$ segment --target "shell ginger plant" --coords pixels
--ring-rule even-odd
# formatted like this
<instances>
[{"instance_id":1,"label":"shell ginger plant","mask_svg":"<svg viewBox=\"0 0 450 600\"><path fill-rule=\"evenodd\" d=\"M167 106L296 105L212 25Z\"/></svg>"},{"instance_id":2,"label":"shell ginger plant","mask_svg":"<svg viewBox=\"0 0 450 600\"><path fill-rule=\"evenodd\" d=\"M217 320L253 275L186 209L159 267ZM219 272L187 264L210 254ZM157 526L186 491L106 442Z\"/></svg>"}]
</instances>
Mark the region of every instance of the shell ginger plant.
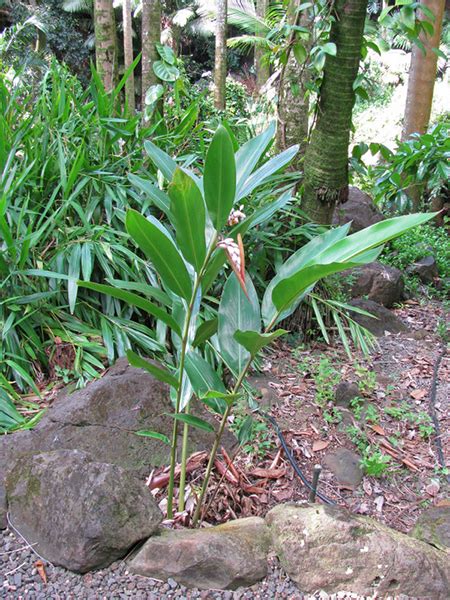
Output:
<instances>
[{"instance_id":1,"label":"shell ginger plant","mask_svg":"<svg viewBox=\"0 0 450 600\"><path fill-rule=\"evenodd\" d=\"M126 354L131 364L143 368L170 386L174 409L171 440L156 431L145 434L170 443L170 477L168 491L167 516L173 518L174 505L175 467L181 462L178 509L183 512L189 427L195 427L214 432L215 436L193 519L194 527L201 520L203 503L221 438L247 373L258 352L286 331L276 328L278 323L292 313L320 279L337 272L375 260L382 248L382 244L405 231L430 219L433 215L411 215L389 219L347 237L348 225L341 226L313 239L287 259L268 286L261 304L245 266L243 236L250 228L267 220L291 199L289 193L245 217L239 208L241 200L291 160L298 148L291 148L256 168L273 137L273 126L234 152L233 143L226 129L220 126L215 133L206 155L203 178L178 165L173 159L150 142L145 143L146 151L169 184L166 192L137 176L130 176L131 181L144 191L166 218L159 220L150 214L145 216L131 209L126 212L126 230L150 262L163 289L141 286L142 295L133 293L124 288L82 282L78 284L123 300L140 308L157 321L158 332L165 331L167 354L150 363L131 351ZM213 310L208 292L220 273L227 259L233 270L223 285L216 318L209 318ZM190 413L194 396L219 416L216 431L210 423ZM214 368L212 363L226 366L233 376L233 384L227 387L220 374L222 369ZM199 349L207 342L216 359L209 363ZM181 458L178 451L179 427L183 427Z\"/></svg>"}]
</instances>

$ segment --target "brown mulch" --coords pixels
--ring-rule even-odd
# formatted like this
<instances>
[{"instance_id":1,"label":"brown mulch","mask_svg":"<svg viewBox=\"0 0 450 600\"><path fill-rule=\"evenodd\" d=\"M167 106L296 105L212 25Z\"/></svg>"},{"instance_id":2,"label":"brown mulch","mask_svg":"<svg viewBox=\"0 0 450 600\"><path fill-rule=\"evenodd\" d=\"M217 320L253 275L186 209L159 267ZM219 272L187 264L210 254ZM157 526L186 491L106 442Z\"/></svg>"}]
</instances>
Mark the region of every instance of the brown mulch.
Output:
<instances>
[{"instance_id":1,"label":"brown mulch","mask_svg":"<svg viewBox=\"0 0 450 600\"><path fill-rule=\"evenodd\" d=\"M362 483L356 490L340 488L333 475L324 468L319 483L320 491L338 504L358 513L371 516L400 531L409 531L422 511L430 505L450 504L448 478L438 462L434 429L427 437L422 435L415 418L429 413L433 371L436 360L445 347L437 332L438 322L445 318L444 309L439 302L420 303L416 301L409 301L394 312L410 327L410 332L378 338L378 347L368 359L355 352L351 361L337 342L334 348L317 342L295 353L287 344L279 344L266 358L264 366L270 385L278 398L278 405L271 409L295 458L306 477L311 481L314 465L321 464L327 454L340 447L357 450L344 426L337 422L328 423L323 416L333 410L333 401L322 407L316 401L316 385L312 365L324 357L328 358L342 381L359 381L358 368L363 367L376 374L376 385L364 399L379 415L375 423L361 417L357 419L348 410L351 425L366 434L369 443L378 447L391 460L387 469L380 477L365 476ZM241 452L234 458L224 452L217 458L207 501L206 522L212 524L239 517L264 514L275 504L288 501L302 502L308 499L309 491L295 475L280 446L278 438L269 425L272 449L250 455ZM449 405L450 357L447 352L440 362L435 410L440 429L443 454L450 468L450 416ZM206 453L198 453L191 457L189 465L187 511L176 516L175 523L187 525L195 506L195 498L202 481L207 457ZM165 495L164 474L162 469L153 473L147 482L164 509ZM386 407L407 407L408 417L394 418L385 412Z\"/></svg>"}]
</instances>

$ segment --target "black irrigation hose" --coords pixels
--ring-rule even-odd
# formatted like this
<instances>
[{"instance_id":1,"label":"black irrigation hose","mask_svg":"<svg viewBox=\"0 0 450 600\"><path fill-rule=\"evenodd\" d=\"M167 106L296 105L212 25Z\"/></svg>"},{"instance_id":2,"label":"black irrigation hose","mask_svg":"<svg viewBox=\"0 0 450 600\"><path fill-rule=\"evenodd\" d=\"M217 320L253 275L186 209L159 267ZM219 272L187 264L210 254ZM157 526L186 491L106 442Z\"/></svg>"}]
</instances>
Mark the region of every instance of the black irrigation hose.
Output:
<instances>
[{"instance_id":1,"label":"black irrigation hose","mask_svg":"<svg viewBox=\"0 0 450 600\"><path fill-rule=\"evenodd\" d=\"M436 435L435 436L435 443L438 460L441 468L445 470L446 464L441 439L441 434L439 421L436 414L435 404L438 384L438 374L441 363L446 353L446 346L444 344L434 363L434 364L430 394L429 413L432 420ZM450 484L450 475L447 475L447 480Z\"/></svg>"},{"instance_id":2,"label":"black irrigation hose","mask_svg":"<svg viewBox=\"0 0 450 600\"><path fill-rule=\"evenodd\" d=\"M289 461L298 477L299 477L306 487L325 503L329 505L337 505L334 501L317 491L306 478L295 459L288 446L280 428L275 418L260 410L257 412L265 419L271 423L276 432L282 447Z\"/></svg>"}]
</instances>

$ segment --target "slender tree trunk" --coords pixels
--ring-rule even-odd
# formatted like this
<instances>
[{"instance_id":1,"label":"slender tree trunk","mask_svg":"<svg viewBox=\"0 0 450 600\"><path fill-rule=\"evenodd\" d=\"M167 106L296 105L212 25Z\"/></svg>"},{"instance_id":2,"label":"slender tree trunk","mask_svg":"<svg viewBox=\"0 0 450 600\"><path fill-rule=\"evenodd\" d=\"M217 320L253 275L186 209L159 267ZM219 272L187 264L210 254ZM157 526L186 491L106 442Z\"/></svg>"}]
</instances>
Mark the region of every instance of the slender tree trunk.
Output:
<instances>
[{"instance_id":1,"label":"slender tree trunk","mask_svg":"<svg viewBox=\"0 0 450 600\"><path fill-rule=\"evenodd\" d=\"M270 66L267 58L264 58L265 50L257 46L256 45L254 53L254 65L256 76L256 82L258 90L259 91L269 78L270 74ZM265 18L269 5L269 0L257 0L256 5L256 12L257 16L263 19ZM258 36L258 31L256 33Z\"/></svg>"},{"instance_id":2,"label":"slender tree trunk","mask_svg":"<svg viewBox=\"0 0 450 600\"><path fill-rule=\"evenodd\" d=\"M227 65L226 42L227 16L227 0L217 0L216 29L215 54L214 85L214 103L216 108L220 110L225 110L226 85Z\"/></svg>"},{"instance_id":3,"label":"slender tree trunk","mask_svg":"<svg viewBox=\"0 0 450 600\"><path fill-rule=\"evenodd\" d=\"M133 50L132 27L131 0L123 0L123 28L124 50L124 65L126 70L133 64ZM134 73L131 72L125 84L125 94L129 115L132 116L135 114L135 90Z\"/></svg>"},{"instance_id":4,"label":"slender tree trunk","mask_svg":"<svg viewBox=\"0 0 450 600\"><path fill-rule=\"evenodd\" d=\"M306 150L306 141L308 136L309 118L309 100L305 97L306 85L309 79L309 72L307 68L296 60L293 50L295 43L295 31L291 36L287 63L280 75L277 111L278 118L277 129L277 147L281 151L295 144L300 144L300 149L292 165L297 170ZM296 24L304 26L310 25L308 15L304 12L300 15L297 10L301 0L291 0L288 11L289 22L292 26ZM302 43L308 53L310 42L302 40Z\"/></svg>"},{"instance_id":5,"label":"slender tree trunk","mask_svg":"<svg viewBox=\"0 0 450 600\"><path fill-rule=\"evenodd\" d=\"M435 80L437 69L437 54L432 50L439 47L445 4L445 0L421 0L421 4L430 9L435 17L434 21L420 11L418 13L418 19L430 22L434 29L432 36L422 32L419 38L425 48L425 53L415 44L412 49L406 101L402 139L406 139L413 133L425 133L429 124Z\"/></svg>"},{"instance_id":6,"label":"slender tree trunk","mask_svg":"<svg viewBox=\"0 0 450 600\"><path fill-rule=\"evenodd\" d=\"M311 136L311 140L305 154L304 171L304 191L302 207L313 221L325 224L331 223L333 212L336 204L346 201L348 194L348 153L352 114L355 98L353 84L358 73L363 33L368 0L336 0L334 7L335 20L332 25L329 40L337 45L337 56L327 55L324 70L324 77L321 85L316 124Z\"/></svg>"},{"instance_id":7,"label":"slender tree trunk","mask_svg":"<svg viewBox=\"0 0 450 600\"><path fill-rule=\"evenodd\" d=\"M144 104L145 95L147 91L152 85L156 85L159 81L153 70L153 64L159 57L155 44L160 42L161 36L161 7L160 0L143 0L142 7L142 58L141 62L142 66L142 104Z\"/></svg>"},{"instance_id":8,"label":"slender tree trunk","mask_svg":"<svg viewBox=\"0 0 450 600\"><path fill-rule=\"evenodd\" d=\"M112 0L94 0L95 47L96 49L96 67L99 74L107 91L111 91L114 87L117 74L117 42L115 18Z\"/></svg>"}]
</instances>

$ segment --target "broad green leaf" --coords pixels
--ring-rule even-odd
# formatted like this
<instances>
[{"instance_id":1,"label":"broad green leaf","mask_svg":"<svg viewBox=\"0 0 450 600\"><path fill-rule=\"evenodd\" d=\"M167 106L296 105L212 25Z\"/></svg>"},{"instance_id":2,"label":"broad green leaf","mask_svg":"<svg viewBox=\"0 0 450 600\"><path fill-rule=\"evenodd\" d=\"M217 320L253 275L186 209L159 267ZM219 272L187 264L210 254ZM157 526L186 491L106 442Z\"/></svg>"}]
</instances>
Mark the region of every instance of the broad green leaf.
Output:
<instances>
[{"instance_id":1,"label":"broad green leaf","mask_svg":"<svg viewBox=\"0 0 450 600\"><path fill-rule=\"evenodd\" d=\"M263 348L279 337L280 337L288 332L283 329L277 329L276 331L269 333L259 333L255 331L243 331L239 330L235 332L234 337L238 343L244 347L250 354L253 357Z\"/></svg>"},{"instance_id":2,"label":"broad green leaf","mask_svg":"<svg viewBox=\"0 0 450 600\"><path fill-rule=\"evenodd\" d=\"M96 291L103 294L122 300L130 305L135 306L145 311L150 315L162 321L178 334L181 335L181 330L176 320L163 309L145 298L138 295L116 287L96 283L88 282L78 281L79 286Z\"/></svg>"},{"instance_id":3,"label":"broad green leaf","mask_svg":"<svg viewBox=\"0 0 450 600\"><path fill-rule=\"evenodd\" d=\"M194 416L190 414L180 413L175 414L166 414L176 420L180 421L189 425L208 432L214 432L214 427L208 422L198 417Z\"/></svg>"},{"instance_id":4,"label":"broad green leaf","mask_svg":"<svg viewBox=\"0 0 450 600\"><path fill-rule=\"evenodd\" d=\"M273 288L272 299L278 311L282 311L289 307L310 285L324 277L362 263L361 258L365 261L373 259L373 253L378 246L400 235L405 231L423 223L435 217L436 212L432 214L415 214L392 218L376 224L337 241L321 251L313 258L302 268L301 267L289 277L282 278Z\"/></svg>"},{"instance_id":5,"label":"broad green leaf","mask_svg":"<svg viewBox=\"0 0 450 600\"><path fill-rule=\"evenodd\" d=\"M276 128L275 121L272 121L269 126L264 132L248 141L237 151L235 156L236 160L236 181L237 193L239 196L239 191L258 163L258 162L263 155L275 134Z\"/></svg>"},{"instance_id":6,"label":"broad green leaf","mask_svg":"<svg viewBox=\"0 0 450 600\"><path fill-rule=\"evenodd\" d=\"M164 88L161 84L157 84L149 87L145 95L145 105L150 106L154 104L161 98L164 93Z\"/></svg>"},{"instance_id":7,"label":"broad green leaf","mask_svg":"<svg viewBox=\"0 0 450 600\"><path fill-rule=\"evenodd\" d=\"M161 43L156 43L155 46L158 52L158 53L163 60L170 65L174 65L175 63L176 57L174 51L169 46L160 44Z\"/></svg>"},{"instance_id":8,"label":"broad green leaf","mask_svg":"<svg viewBox=\"0 0 450 600\"><path fill-rule=\"evenodd\" d=\"M134 352L129 349L126 354L128 360L131 365L137 368L141 368L147 371L157 379L163 382L168 384L172 387L176 389L178 388L178 380L166 369L159 367L154 364L149 362Z\"/></svg>"},{"instance_id":9,"label":"broad green leaf","mask_svg":"<svg viewBox=\"0 0 450 600\"><path fill-rule=\"evenodd\" d=\"M209 390L217 390L226 396L226 389L221 379L211 366L203 357L196 353L191 351L186 355L185 362L185 369L195 393L199 397L205 397ZM216 397L212 398L208 397L212 400L211 407L217 413L222 414L226 408L226 404L224 400Z\"/></svg>"},{"instance_id":10,"label":"broad green leaf","mask_svg":"<svg viewBox=\"0 0 450 600\"><path fill-rule=\"evenodd\" d=\"M213 224L219 232L227 221L231 211L235 197L236 185L236 165L232 142L227 131L223 126L219 126L215 133L208 150L206 157L203 182L206 205Z\"/></svg>"},{"instance_id":11,"label":"broad green leaf","mask_svg":"<svg viewBox=\"0 0 450 600\"><path fill-rule=\"evenodd\" d=\"M236 375L240 373L250 357L249 352L233 338L237 330L243 330L259 331L261 326L260 309L257 294L251 278L247 275L245 281L249 299L244 293L235 274L233 272L228 278L224 287L219 307L218 320L218 338L220 351L226 362Z\"/></svg>"},{"instance_id":12,"label":"broad green leaf","mask_svg":"<svg viewBox=\"0 0 450 600\"><path fill-rule=\"evenodd\" d=\"M69 279L68 284L68 290L69 308L72 315L74 313L78 290L77 280L78 280L80 275L81 257L81 248L80 244L75 244L68 258L68 275Z\"/></svg>"},{"instance_id":13,"label":"broad green leaf","mask_svg":"<svg viewBox=\"0 0 450 600\"><path fill-rule=\"evenodd\" d=\"M189 263L193 265L198 273L203 265L206 254L205 227L205 211L204 202L199 189L192 179L192 178L178 168L174 174L173 178L168 191L171 202L171 212L173 216L173 224L175 228L177 243L184 257Z\"/></svg>"},{"instance_id":14,"label":"broad green leaf","mask_svg":"<svg viewBox=\"0 0 450 600\"><path fill-rule=\"evenodd\" d=\"M158 60L153 63L153 70L157 77L161 80L165 82L174 82L179 77L180 73L177 67L168 64L162 60Z\"/></svg>"},{"instance_id":15,"label":"broad green leaf","mask_svg":"<svg viewBox=\"0 0 450 600\"><path fill-rule=\"evenodd\" d=\"M218 318L214 318L203 322L198 328L195 335L192 345L196 347L202 344L212 337L217 331L218 325Z\"/></svg>"},{"instance_id":16,"label":"broad green leaf","mask_svg":"<svg viewBox=\"0 0 450 600\"><path fill-rule=\"evenodd\" d=\"M175 171L177 167L177 163L165 152L159 148L154 144L148 140L144 142L144 147L148 155L153 162L161 172L167 181L171 181Z\"/></svg>"},{"instance_id":17,"label":"broad green leaf","mask_svg":"<svg viewBox=\"0 0 450 600\"><path fill-rule=\"evenodd\" d=\"M185 263L165 228L153 217L147 219L135 210L129 209L126 214L126 229L139 247L153 264L156 270L167 287L179 296L189 301L192 293L192 284Z\"/></svg>"},{"instance_id":18,"label":"broad green leaf","mask_svg":"<svg viewBox=\"0 0 450 600\"><path fill-rule=\"evenodd\" d=\"M286 262L282 265L275 276L271 281L266 289L262 304L262 312L263 320L266 326L271 322L277 312L272 300L272 292L276 284L285 278L293 274L314 259L318 253L345 236L348 232L350 227L350 222L339 227L330 230L320 235L315 237L289 257ZM283 318L287 318L288 314L283 314Z\"/></svg>"},{"instance_id":19,"label":"broad green leaf","mask_svg":"<svg viewBox=\"0 0 450 600\"><path fill-rule=\"evenodd\" d=\"M165 192L164 192L151 182L133 174L129 174L128 177L129 181L142 192L147 195L152 202L172 220L170 209L170 199Z\"/></svg>"},{"instance_id":20,"label":"broad green leaf","mask_svg":"<svg viewBox=\"0 0 450 600\"><path fill-rule=\"evenodd\" d=\"M249 177L241 187L237 196L237 200L243 198L251 193L255 189L262 184L272 175L281 169L289 163L297 153L299 149L298 145L291 147L267 161Z\"/></svg>"},{"instance_id":21,"label":"broad green leaf","mask_svg":"<svg viewBox=\"0 0 450 600\"><path fill-rule=\"evenodd\" d=\"M136 435L150 438L158 440L163 442L168 445L172 444L171 443L168 437L165 435L158 432L147 430L142 430L134 432Z\"/></svg>"}]
</instances>

